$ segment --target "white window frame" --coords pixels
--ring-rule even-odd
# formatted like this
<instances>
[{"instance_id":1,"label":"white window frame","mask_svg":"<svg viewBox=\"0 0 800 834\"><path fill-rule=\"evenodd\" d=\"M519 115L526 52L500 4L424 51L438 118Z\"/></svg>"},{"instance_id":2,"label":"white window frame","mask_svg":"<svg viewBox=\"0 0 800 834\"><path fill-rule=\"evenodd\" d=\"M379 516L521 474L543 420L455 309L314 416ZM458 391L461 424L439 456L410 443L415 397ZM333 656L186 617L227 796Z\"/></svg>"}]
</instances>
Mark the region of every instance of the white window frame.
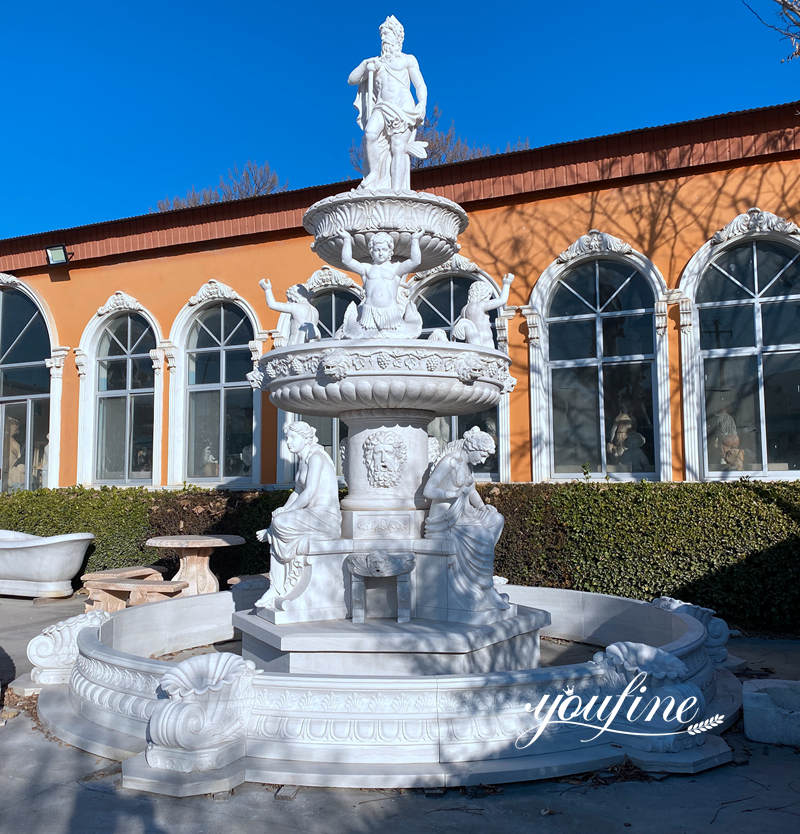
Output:
<instances>
[{"instance_id":1,"label":"white window frame","mask_svg":"<svg viewBox=\"0 0 800 834\"><path fill-rule=\"evenodd\" d=\"M152 331L157 346L162 341L161 328L155 316L133 297L119 289L100 307L84 329L78 347L74 351L79 377L79 403L77 461L77 482L85 486L91 486L96 483L133 487L140 486L159 486L161 482L161 456L163 413L163 352L159 346L149 352L153 363L154 375L153 397L154 403L152 478L132 481L100 481L95 477L97 448L97 423L98 401L97 393L98 375L98 350L101 337L110 320L122 313L137 313L143 317Z\"/></svg>"},{"instance_id":2,"label":"white window frame","mask_svg":"<svg viewBox=\"0 0 800 834\"><path fill-rule=\"evenodd\" d=\"M645 277L653 293L654 303L654 411L655 473L639 473L609 472L607 478L612 481L653 480L670 481L672 477L672 448L670 411L669 350L667 332L667 303L669 296L664 278L651 260L615 236L594 229L580 237L563 252L546 268L534 285L528 304L521 310L528 324L530 413L531 426L532 478L533 482L570 480L581 477L581 473L554 473L552 463L554 453L551 426L551 410L550 369L547 321L550 306L562 276L579 265L601 259L612 260L635 269ZM605 419L601 408L600 419Z\"/></svg>"},{"instance_id":3,"label":"white window frame","mask_svg":"<svg viewBox=\"0 0 800 834\"><path fill-rule=\"evenodd\" d=\"M492 292L492 297L497 298L501 293L501 288L491 276L473 262L460 255L456 255L445 263L435 268L417 273L412 277L410 299L416 305L420 294L439 281L451 278L464 278L471 282L479 281L488 285ZM497 481L507 484L511 479L510 452L510 395L507 391L501 395L497 405L497 456L498 466ZM505 306L497 310L495 329L498 350L508 354L508 321L516 315L516 306ZM487 473L476 473L476 479L488 481L495 480Z\"/></svg>"},{"instance_id":4,"label":"white window frame","mask_svg":"<svg viewBox=\"0 0 800 834\"><path fill-rule=\"evenodd\" d=\"M703 275L710 263L726 250L750 241L771 241L796 248L800 251L800 228L793 222L755 207L737 216L710 239L692 256L681 276L679 286L683 297L681 301L681 366L683 382L683 411L685 442L686 480L735 480L744 476L756 480L796 480L800 475L796 470L783 472L775 470L765 472L737 471L709 472L706 461L707 449L704 380L704 359L700 344L699 310L696 299ZM714 357L750 355L758 356L774 352L755 347L744 354L736 349L714 351ZM763 386L759 383L759 417L763 419ZM766 439L766 427L762 422L762 455ZM753 298L750 303L759 304L758 298ZM776 351L786 350L782 344Z\"/></svg>"},{"instance_id":5,"label":"white window frame","mask_svg":"<svg viewBox=\"0 0 800 834\"><path fill-rule=\"evenodd\" d=\"M198 314L207 307L222 302L231 302L243 311L256 337L248 343L255 370L269 335L261 326L256 312L250 304L229 286L214 279L209 279L188 301L175 317L168 340L160 344L168 364L170 415L168 432L167 486L177 487L190 483L207 488L250 489L265 486L261 482L261 390L256 376L250 378L253 400L253 454L250 477L188 478L188 433L187 429L189 388L188 383L188 341L191 328Z\"/></svg>"},{"instance_id":6,"label":"white window frame","mask_svg":"<svg viewBox=\"0 0 800 834\"><path fill-rule=\"evenodd\" d=\"M39 295L35 290L11 274L0 272L0 287L18 290L29 298L43 316L49 339L50 355L44 362L50 373L49 416L48 464L47 484L47 488L58 488L60 481L60 453L63 368L65 359L69 352L69 347L59 345L57 325L48 304Z\"/></svg>"}]
</instances>

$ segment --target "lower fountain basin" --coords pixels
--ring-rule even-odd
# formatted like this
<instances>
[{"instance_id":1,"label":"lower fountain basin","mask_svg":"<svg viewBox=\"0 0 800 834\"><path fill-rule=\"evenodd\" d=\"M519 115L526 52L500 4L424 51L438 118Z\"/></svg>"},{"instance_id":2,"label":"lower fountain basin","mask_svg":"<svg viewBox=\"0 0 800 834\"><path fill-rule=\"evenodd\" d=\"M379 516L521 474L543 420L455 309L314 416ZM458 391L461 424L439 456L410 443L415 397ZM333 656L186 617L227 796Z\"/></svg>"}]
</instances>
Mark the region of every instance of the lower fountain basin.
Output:
<instances>
[{"instance_id":1,"label":"lower fountain basin","mask_svg":"<svg viewBox=\"0 0 800 834\"><path fill-rule=\"evenodd\" d=\"M276 625L253 613L241 612L234 613L233 624L242 634L242 656L266 672L286 672L295 674L358 675L368 676L476 674L497 671L513 671L538 668L540 655L539 630L550 623L549 612L520 606L516 616L486 625L474 625L415 619L402 624L386 619L371 619L361 625L347 620Z\"/></svg>"},{"instance_id":2,"label":"lower fountain basin","mask_svg":"<svg viewBox=\"0 0 800 834\"><path fill-rule=\"evenodd\" d=\"M68 685L43 686L38 715L52 734L82 749L111 758L123 759L123 786L178 796L228 790L246 780L317 786L362 787L453 786L547 778L612 765L627 757L644 770L694 772L730 761L732 751L713 732L689 737L672 749L664 749L652 740L620 735L585 744L581 728L554 726L533 745L520 747L516 740L530 729L532 717L526 705L567 689L590 694L604 684L609 669L595 660L559 666L472 674L385 676L330 674L255 673L240 757L219 768L185 773L150 767L145 758L150 718L164 698L159 682L179 664L155 656L232 638L234 610L249 610L263 588L237 590L238 602L229 591L124 609L99 628L86 628L78 634L78 655ZM505 585L513 605L551 610L554 622L541 633L601 646L621 640L646 642L671 654L685 665L679 682L702 695L705 715L722 714L726 720L713 731L719 732L735 720L741 703L741 684L709 658L705 626L688 614L664 610L645 602L584 592Z\"/></svg>"}]
</instances>

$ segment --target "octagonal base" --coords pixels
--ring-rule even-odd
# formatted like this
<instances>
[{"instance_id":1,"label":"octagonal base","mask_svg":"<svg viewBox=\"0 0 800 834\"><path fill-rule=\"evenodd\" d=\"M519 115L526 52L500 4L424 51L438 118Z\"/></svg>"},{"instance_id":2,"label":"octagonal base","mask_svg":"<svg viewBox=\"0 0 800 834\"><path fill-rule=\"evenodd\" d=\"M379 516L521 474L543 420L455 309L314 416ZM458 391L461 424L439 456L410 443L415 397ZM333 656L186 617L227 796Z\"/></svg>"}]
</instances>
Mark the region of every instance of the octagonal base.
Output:
<instances>
[{"instance_id":1,"label":"octagonal base","mask_svg":"<svg viewBox=\"0 0 800 834\"><path fill-rule=\"evenodd\" d=\"M277 625L253 614L242 612L234 614L234 627L242 633L242 656L267 672L285 672L301 674L359 675L400 675L477 674L500 670L509 671L538 668L540 654L539 629L550 624L549 613L539 609L520 607L516 616L487 625L475 625L418 620L402 624L386 619L371 619L363 624L355 624L348 620Z\"/></svg>"}]
</instances>

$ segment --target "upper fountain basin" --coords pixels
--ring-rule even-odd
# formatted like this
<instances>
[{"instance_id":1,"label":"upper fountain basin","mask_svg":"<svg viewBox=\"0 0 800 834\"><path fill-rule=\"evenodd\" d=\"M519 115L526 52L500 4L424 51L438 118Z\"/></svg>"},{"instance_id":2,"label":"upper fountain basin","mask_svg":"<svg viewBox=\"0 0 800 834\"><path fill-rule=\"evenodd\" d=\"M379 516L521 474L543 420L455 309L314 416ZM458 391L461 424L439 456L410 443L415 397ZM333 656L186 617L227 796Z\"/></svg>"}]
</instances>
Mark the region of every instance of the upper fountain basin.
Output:
<instances>
[{"instance_id":1,"label":"upper fountain basin","mask_svg":"<svg viewBox=\"0 0 800 834\"><path fill-rule=\"evenodd\" d=\"M387 232L394 241L394 261L401 261L409 258L411 235L417 231L421 231L420 247L422 260L420 270L426 270L441 265L458 251L457 236L466 229L468 222L466 213L459 205L445 198L422 192L407 192L356 190L327 198L312 205L303 216L304 228L315 237L314 250L325 261L339 268L344 268L341 259L341 235L345 230L353 236L353 255L356 260L369 261L368 243L372 236L379 231Z\"/></svg>"},{"instance_id":2,"label":"upper fountain basin","mask_svg":"<svg viewBox=\"0 0 800 834\"><path fill-rule=\"evenodd\" d=\"M508 373L510 358L498 350L466 344L422 340L380 339L341 340L324 339L305 344L276 349L264 355L260 361L264 389L269 392L272 403L283 410L310 415L337 416L350 411L366 409L407 409L420 410L443 416L473 413L496 405L503 393L512 389L515 381Z\"/></svg>"}]
</instances>

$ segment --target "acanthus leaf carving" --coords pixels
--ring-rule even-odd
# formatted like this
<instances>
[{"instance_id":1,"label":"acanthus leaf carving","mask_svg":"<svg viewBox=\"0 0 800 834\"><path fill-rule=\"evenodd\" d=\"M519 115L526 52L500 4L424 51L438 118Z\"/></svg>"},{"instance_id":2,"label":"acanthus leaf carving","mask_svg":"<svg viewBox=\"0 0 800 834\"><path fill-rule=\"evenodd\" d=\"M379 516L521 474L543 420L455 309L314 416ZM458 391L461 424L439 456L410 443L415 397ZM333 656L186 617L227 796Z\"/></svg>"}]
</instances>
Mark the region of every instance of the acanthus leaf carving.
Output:
<instances>
[{"instance_id":1,"label":"acanthus leaf carving","mask_svg":"<svg viewBox=\"0 0 800 834\"><path fill-rule=\"evenodd\" d=\"M622 254L628 254L633 251L630 245L614 236L592 228L587 234L583 235L559 255L557 259L558 263L567 263L574 259L585 255L611 253Z\"/></svg>"},{"instance_id":2,"label":"acanthus leaf carving","mask_svg":"<svg viewBox=\"0 0 800 834\"><path fill-rule=\"evenodd\" d=\"M458 253L456 253L446 261L439 265L423 271L417 272L414 279L416 283L427 279L433 276L450 273L486 274L475 263Z\"/></svg>"},{"instance_id":3,"label":"acanthus leaf carving","mask_svg":"<svg viewBox=\"0 0 800 834\"><path fill-rule=\"evenodd\" d=\"M210 301L217 300L239 300L240 297L233 288L215 279L209 279L198 291L195 295L191 296L188 302L188 306L193 306Z\"/></svg>"},{"instance_id":4,"label":"acanthus leaf carving","mask_svg":"<svg viewBox=\"0 0 800 834\"><path fill-rule=\"evenodd\" d=\"M118 290L111 295L104 305L98 308L96 315L101 316L109 315L121 312L141 312L144 308L138 300L123 291Z\"/></svg>"},{"instance_id":5,"label":"acanthus leaf carving","mask_svg":"<svg viewBox=\"0 0 800 834\"><path fill-rule=\"evenodd\" d=\"M78 657L77 635L83 628L97 628L111 617L107 611L89 611L48 626L28 643L27 656L34 665L31 675L33 682L43 684L63 684L69 682L72 669Z\"/></svg>"},{"instance_id":6,"label":"acanthus leaf carving","mask_svg":"<svg viewBox=\"0 0 800 834\"><path fill-rule=\"evenodd\" d=\"M769 212L754 207L739 215L716 233L711 239L712 246L718 245L738 236L755 232L773 232L796 235L800 234L800 228L794 223Z\"/></svg>"}]
</instances>

